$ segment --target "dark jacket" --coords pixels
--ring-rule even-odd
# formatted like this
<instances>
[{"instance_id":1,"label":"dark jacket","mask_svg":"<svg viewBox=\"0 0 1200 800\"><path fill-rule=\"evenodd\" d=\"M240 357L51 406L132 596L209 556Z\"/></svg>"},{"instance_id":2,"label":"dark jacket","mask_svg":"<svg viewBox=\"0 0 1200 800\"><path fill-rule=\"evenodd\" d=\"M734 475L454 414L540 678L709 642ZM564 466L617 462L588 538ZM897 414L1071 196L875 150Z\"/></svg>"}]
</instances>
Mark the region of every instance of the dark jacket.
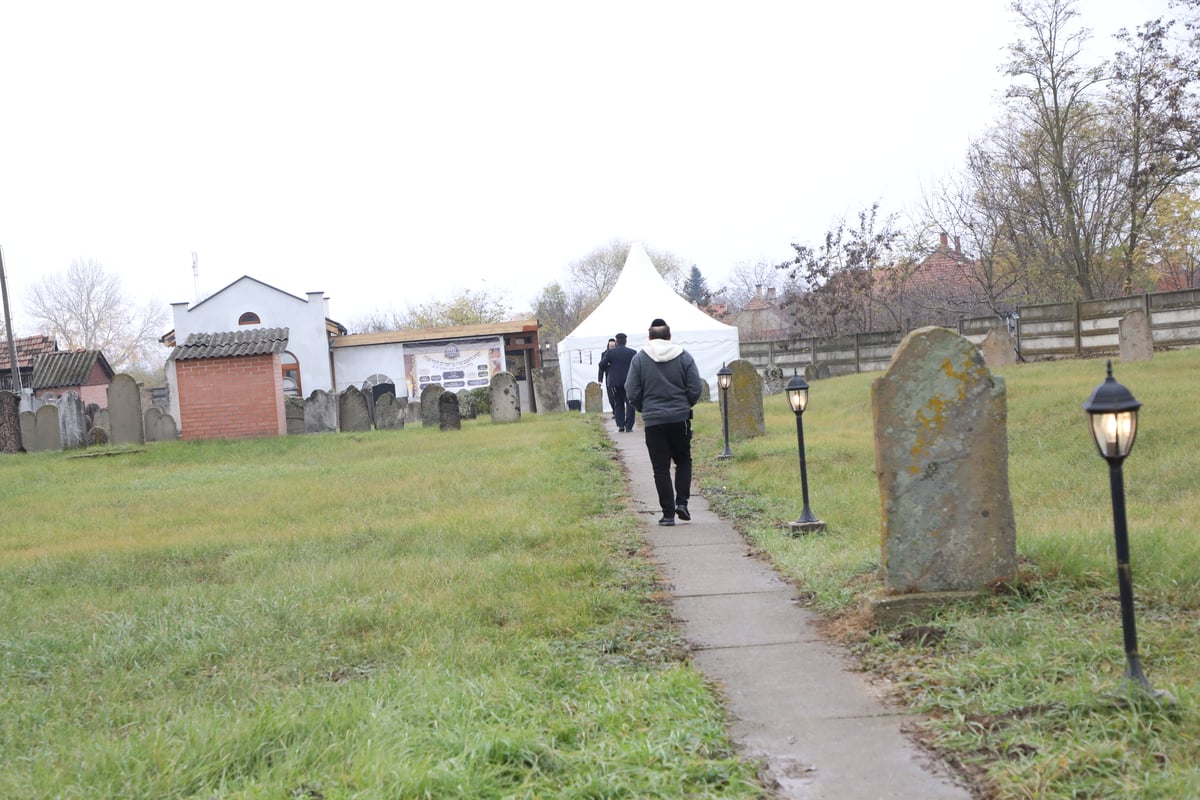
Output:
<instances>
[{"instance_id":1,"label":"dark jacket","mask_svg":"<svg viewBox=\"0 0 1200 800\"><path fill-rule=\"evenodd\" d=\"M685 421L690 417L692 407L699 401L704 386L692 355L668 340L652 339L634 358L629 368L625 386L628 399L637 411L641 412L646 426Z\"/></svg>"},{"instance_id":2,"label":"dark jacket","mask_svg":"<svg viewBox=\"0 0 1200 800\"><path fill-rule=\"evenodd\" d=\"M599 372L598 383L606 380L608 385L613 387L625 385L630 365L637 352L627 346L618 344L617 346L607 349L602 356L599 363Z\"/></svg>"}]
</instances>

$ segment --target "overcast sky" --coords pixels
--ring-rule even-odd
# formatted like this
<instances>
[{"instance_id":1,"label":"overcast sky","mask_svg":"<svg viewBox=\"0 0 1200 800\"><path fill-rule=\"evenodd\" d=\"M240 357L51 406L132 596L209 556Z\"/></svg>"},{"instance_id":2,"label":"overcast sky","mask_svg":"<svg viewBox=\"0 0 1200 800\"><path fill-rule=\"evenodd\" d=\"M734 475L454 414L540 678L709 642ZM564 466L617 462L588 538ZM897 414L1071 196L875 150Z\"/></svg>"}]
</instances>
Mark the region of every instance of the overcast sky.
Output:
<instances>
[{"instance_id":1,"label":"overcast sky","mask_svg":"<svg viewBox=\"0 0 1200 800\"><path fill-rule=\"evenodd\" d=\"M400 310L469 288L505 292L514 311L524 311L547 282L568 280L567 265L615 238L637 239L697 265L713 288L738 264L787 259L792 241L816 242L833 221L880 199L884 212L906 211L929 185L960 167L967 147L996 117L1005 45L1020 37L1006 0L861 0L857 2L493 2L155 2L5 2L0 16L0 234L17 334L33 333L23 306L29 285L79 259L99 260L137 300L194 301L193 251L204 294L247 274L296 295L324 290L334 318L347 324L374 310ZM1093 29L1098 56L1115 50L1110 34L1166 12L1168 0L1081 0L1081 21Z\"/></svg>"}]
</instances>

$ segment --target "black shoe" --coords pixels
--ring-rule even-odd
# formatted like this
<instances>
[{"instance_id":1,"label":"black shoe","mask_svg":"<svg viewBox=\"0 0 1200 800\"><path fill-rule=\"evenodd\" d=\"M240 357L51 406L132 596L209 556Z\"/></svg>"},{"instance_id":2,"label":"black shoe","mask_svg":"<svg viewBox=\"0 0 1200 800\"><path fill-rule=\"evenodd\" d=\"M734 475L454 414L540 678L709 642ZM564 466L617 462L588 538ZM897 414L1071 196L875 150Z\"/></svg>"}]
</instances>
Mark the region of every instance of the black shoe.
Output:
<instances>
[{"instance_id":1,"label":"black shoe","mask_svg":"<svg viewBox=\"0 0 1200 800\"><path fill-rule=\"evenodd\" d=\"M675 518L665 516L658 521L658 525L663 526L675 526Z\"/></svg>"},{"instance_id":2,"label":"black shoe","mask_svg":"<svg viewBox=\"0 0 1200 800\"><path fill-rule=\"evenodd\" d=\"M676 506L676 514L680 520L691 521L691 516L686 504L681 504Z\"/></svg>"}]
</instances>

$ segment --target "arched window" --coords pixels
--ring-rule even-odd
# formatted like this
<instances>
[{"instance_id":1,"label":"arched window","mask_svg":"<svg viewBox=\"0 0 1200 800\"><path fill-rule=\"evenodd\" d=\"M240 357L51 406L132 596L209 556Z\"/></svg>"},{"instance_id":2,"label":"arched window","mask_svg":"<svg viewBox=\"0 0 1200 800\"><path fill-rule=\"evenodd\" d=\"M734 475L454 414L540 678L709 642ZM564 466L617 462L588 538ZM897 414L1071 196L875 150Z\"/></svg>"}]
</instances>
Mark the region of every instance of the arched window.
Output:
<instances>
[{"instance_id":1,"label":"arched window","mask_svg":"<svg viewBox=\"0 0 1200 800\"><path fill-rule=\"evenodd\" d=\"M241 325L247 325L260 324L261 320L257 314L253 312L245 312L239 317L238 324Z\"/></svg>"},{"instance_id":2,"label":"arched window","mask_svg":"<svg viewBox=\"0 0 1200 800\"><path fill-rule=\"evenodd\" d=\"M303 397L299 365L296 357L290 351L286 351L281 354L281 364L283 383L283 391L285 396L298 397Z\"/></svg>"}]
</instances>

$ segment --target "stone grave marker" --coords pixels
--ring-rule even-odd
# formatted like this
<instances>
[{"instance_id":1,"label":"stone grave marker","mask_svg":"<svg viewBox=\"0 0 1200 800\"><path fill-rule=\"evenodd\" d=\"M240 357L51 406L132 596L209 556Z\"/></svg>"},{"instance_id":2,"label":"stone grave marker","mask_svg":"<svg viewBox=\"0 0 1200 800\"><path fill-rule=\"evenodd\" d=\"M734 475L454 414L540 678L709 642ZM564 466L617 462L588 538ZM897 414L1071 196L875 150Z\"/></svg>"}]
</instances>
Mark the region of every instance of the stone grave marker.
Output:
<instances>
[{"instance_id":1,"label":"stone grave marker","mask_svg":"<svg viewBox=\"0 0 1200 800\"><path fill-rule=\"evenodd\" d=\"M584 409L586 413L601 413L603 409L603 403L602 388L600 384L596 382L589 382L585 388L584 395Z\"/></svg>"},{"instance_id":2,"label":"stone grave marker","mask_svg":"<svg viewBox=\"0 0 1200 800\"><path fill-rule=\"evenodd\" d=\"M156 427L158 420L164 412L158 407L152 406L147 408L143 415L143 428L146 441L150 442L159 441L155 436Z\"/></svg>"},{"instance_id":3,"label":"stone grave marker","mask_svg":"<svg viewBox=\"0 0 1200 800\"><path fill-rule=\"evenodd\" d=\"M492 376L489 386L490 398L490 415L493 423L503 423L518 422L521 417L520 397L515 377L510 372L499 372Z\"/></svg>"},{"instance_id":4,"label":"stone grave marker","mask_svg":"<svg viewBox=\"0 0 1200 800\"><path fill-rule=\"evenodd\" d=\"M985 363L991 368L1011 365L1017 363L1017 348L1016 344L1006 325L990 329L980 347Z\"/></svg>"},{"instance_id":5,"label":"stone grave marker","mask_svg":"<svg viewBox=\"0 0 1200 800\"><path fill-rule=\"evenodd\" d=\"M338 397L338 409L339 429L343 432L361 432L370 431L372 427L371 418L366 397L357 387L352 385L346 388Z\"/></svg>"},{"instance_id":6,"label":"stone grave marker","mask_svg":"<svg viewBox=\"0 0 1200 800\"><path fill-rule=\"evenodd\" d=\"M403 429L405 421L405 405L390 392L384 392L375 402L375 426L377 430L388 430Z\"/></svg>"},{"instance_id":7,"label":"stone grave marker","mask_svg":"<svg viewBox=\"0 0 1200 800\"><path fill-rule=\"evenodd\" d=\"M712 401L712 392L713 390L707 380L702 379L702 388L700 398L698 402L703 403Z\"/></svg>"},{"instance_id":8,"label":"stone grave marker","mask_svg":"<svg viewBox=\"0 0 1200 800\"><path fill-rule=\"evenodd\" d=\"M559 367L555 365L530 370L535 405L539 413L564 413L567 409L563 396L561 373Z\"/></svg>"},{"instance_id":9,"label":"stone grave marker","mask_svg":"<svg viewBox=\"0 0 1200 800\"><path fill-rule=\"evenodd\" d=\"M18 453L23 451L23 446L20 404L20 398L15 392L0 391L0 453Z\"/></svg>"},{"instance_id":10,"label":"stone grave marker","mask_svg":"<svg viewBox=\"0 0 1200 800\"><path fill-rule=\"evenodd\" d=\"M477 411L474 391L469 389L459 389L456 394L459 404L460 415L462 419L475 419L477 416Z\"/></svg>"},{"instance_id":11,"label":"stone grave marker","mask_svg":"<svg viewBox=\"0 0 1200 800\"><path fill-rule=\"evenodd\" d=\"M1016 573L1015 527L1009 491L1004 379L992 375L977 347L946 327L925 327L909 333L899 346L885 374L872 383L876 468L882 499L882 558L887 587L904 592L974 591Z\"/></svg>"},{"instance_id":12,"label":"stone grave marker","mask_svg":"<svg viewBox=\"0 0 1200 800\"><path fill-rule=\"evenodd\" d=\"M1140 309L1135 309L1126 313L1120 320L1118 336L1119 344L1119 357L1122 362L1149 361L1153 356L1153 340L1150 322L1144 310Z\"/></svg>"},{"instance_id":13,"label":"stone grave marker","mask_svg":"<svg viewBox=\"0 0 1200 800\"><path fill-rule=\"evenodd\" d=\"M35 452L38 448L36 413L28 411L22 411L19 415L19 421L22 444L27 452ZM53 422L57 427L57 419Z\"/></svg>"},{"instance_id":14,"label":"stone grave marker","mask_svg":"<svg viewBox=\"0 0 1200 800\"><path fill-rule=\"evenodd\" d=\"M457 395L452 391L446 390L438 397L438 407L439 431L461 430L461 417Z\"/></svg>"},{"instance_id":15,"label":"stone grave marker","mask_svg":"<svg viewBox=\"0 0 1200 800\"><path fill-rule=\"evenodd\" d=\"M338 431L337 406L337 399L328 392L318 389L313 391L305 401L304 416L304 429L306 434L330 433Z\"/></svg>"},{"instance_id":16,"label":"stone grave marker","mask_svg":"<svg viewBox=\"0 0 1200 800\"><path fill-rule=\"evenodd\" d=\"M424 427L435 427L439 425L439 398L445 390L440 384L430 383L421 387L420 399L421 413L421 422Z\"/></svg>"},{"instance_id":17,"label":"stone grave marker","mask_svg":"<svg viewBox=\"0 0 1200 800\"><path fill-rule=\"evenodd\" d=\"M305 402L301 397L285 396L285 412L286 430L288 435L300 435L305 433Z\"/></svg>"},{"instance_id":18,"label":"stone grave marker","mask_svg":"<svg viewBox=\"0 0 1200 800\"><path fill-rule=\"evenodd\" d=\"M157 416L152 430L154 436L153 441L165 442L166 441L174 441L178 439L180 435L179 428L173 416L168 413L162 412Z\"/></svg>"},{"instance_id":19,"label":"stone grave marker","mask_svg":"<svg viewBox=\"0 0 1200 800\"><path fill-rule=\"evenodd\" d=\"M730 388L727 393L729 434L731 439L744 439L765 435L763 382L757 370L751 362L739 358L728 365L732 373Z\"/></svg>"},{"instance_id":20,"label":"stone grave marker","mask_svg":"<svg viewBox=\"0 0 1200 800\"><path fill-rule=\"evenodd\" d=\"M112 426L111 415L108 409L98 409L94 414L89 417L88 424L89 430L93 427L101 427L111 432ZM111 433L109 437L111 441Z\"/></svg>"},{"instance_id":21,"label":"stone grave marker","mask_svg":"<svg viewBox=\"0 0 1200 800\"><path fill-rule=\"evenodd\" d=\"M764 372L764 390L767 395L773 395L781 393L789 377L785 377L783 368L773 365L766 368Z\"/></svg>"},{"instance_id":22,"label":"stone grave marker","mask_svg":"<svg viewBox=\"0 0 1200 800\"><path fill-rule=\"evenodd\" d=\"M62 450L62 440L59 423L59 410L57 406L51 403L47 403L38 409L36 413L36 451L40 452Z\"/></svg>"},{"instance_id":23,"label":"stone grave marker","mask_svg":"<svg viewBox=\"0 0 1200 800\"><path fill-rule=\"evenodd\" d=\"M80 396L75 391L67 391L58 403L61 444L62 449L73 449L85 446L86 442L87 423L84 404Z\"/></svg>"},{"instance_id":24,"label":"stone grave marker","mask_svg":"<svg viewBox=\"0 0 1200 800\"><path fill-rule=\"evenodd\" d=\"M406 398L407 402L405 409L405 421L407 425L416 425L421 423L423 418L421 412L421 406L419 400L415 401L410 398Z\"/></svg>"},{"instance_id":25,"label":"stone grave marker","mask_svg":"<svg viewBox=\"0 0 1200 800\"><path fill-rule=\"evenodd\" d=\"M110 436L107 429L103 426L93 424L89 429L86 435L86 444L90 446L93 445L105 445L110 443Z\"/></svg>"}]
</instances>

